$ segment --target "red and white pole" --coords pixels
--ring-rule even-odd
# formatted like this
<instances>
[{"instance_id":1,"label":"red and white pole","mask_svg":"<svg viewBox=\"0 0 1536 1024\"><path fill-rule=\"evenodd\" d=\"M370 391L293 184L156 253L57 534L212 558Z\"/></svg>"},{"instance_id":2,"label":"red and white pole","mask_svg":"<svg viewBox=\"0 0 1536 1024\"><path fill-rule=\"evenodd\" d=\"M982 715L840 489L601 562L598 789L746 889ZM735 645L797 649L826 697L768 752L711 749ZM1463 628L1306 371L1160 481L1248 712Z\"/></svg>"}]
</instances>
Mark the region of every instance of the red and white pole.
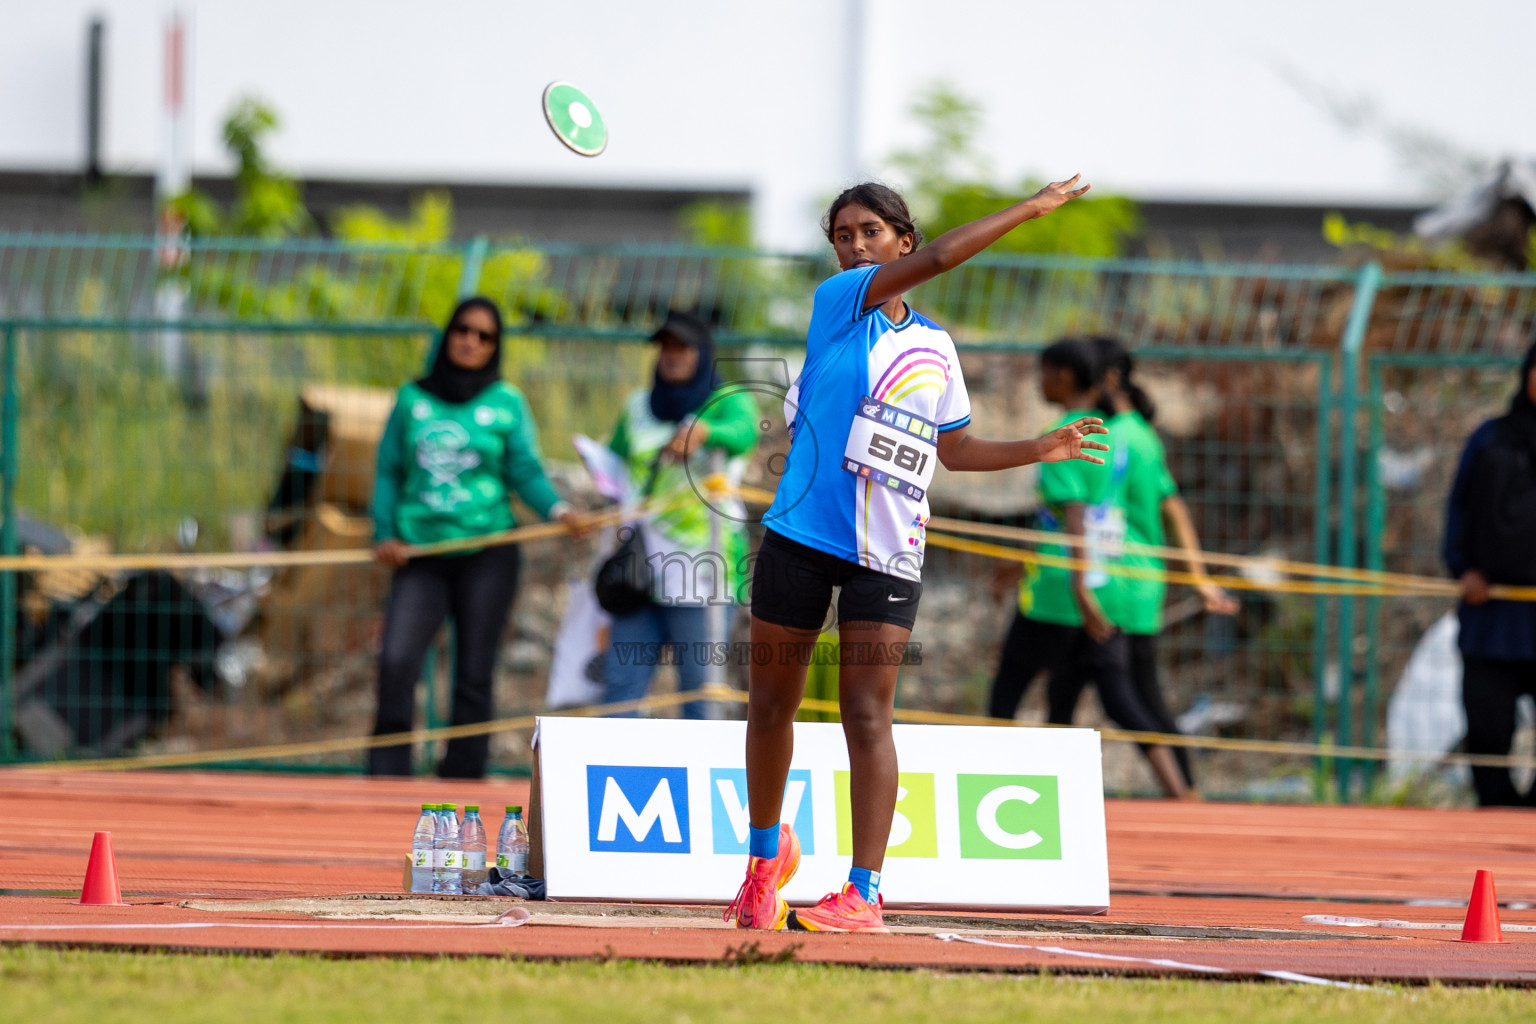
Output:
<instances>
[{"instance_id":1,"label":"red and white pole","mask_svg":"<svg viewBox=\"0 0 1536 1024\"><path fill-rule=\"evenodd\" d=\"M188 189L191 179L187 147L186 113L187 75L187 36L184 19L179 11L172 11L166 20L163 38L162 140L161 158L156 181L156 200L160 215L160 235L167 239L179 239L185 230L181 217L166 207L168 202ZM169 252L162 248L162 264L176 265L179 261L178 245L171 243Z\"/></svg>"},{"instance_id":2,"label":"red and white pole","mask_svg":"<svg viewBox=\"0 0 1536 1024\"><path fill-rule=\"evenodd\" d=\"M162 151L156 182L158 254L160 278L156 291L156 317L173 323L185 317L188 293L185 271L189 253L186 217L170 203L189 189L191 181L187 119L189 83L187 72L189 47L186 21L180 10L173 9L166 19L163 40ZM188 363L183 332L170 326L159 333L160 358L166 374L184 378Z\"/></svg>"}]
</instances>

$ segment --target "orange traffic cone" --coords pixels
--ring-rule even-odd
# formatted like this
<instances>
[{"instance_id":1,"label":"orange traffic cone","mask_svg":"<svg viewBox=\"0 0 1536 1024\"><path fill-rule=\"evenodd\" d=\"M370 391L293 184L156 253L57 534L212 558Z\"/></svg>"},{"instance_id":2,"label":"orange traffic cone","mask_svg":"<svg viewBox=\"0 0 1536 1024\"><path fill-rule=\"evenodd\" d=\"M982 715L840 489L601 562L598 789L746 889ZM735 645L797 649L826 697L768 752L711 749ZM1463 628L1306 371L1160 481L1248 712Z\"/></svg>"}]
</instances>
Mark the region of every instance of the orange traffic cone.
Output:
<instances>
[{"instance_id":1,"label":"orange traffic cone","mask_svg":"<svg viewBox=\"0 0 1536 1024\"><path fill-rule=\"evenodd\" d=\"M1503 943L1493 876L1490 871L1480 869L1476 871L1473 888L1460 941L1484 943Z\"/></svg>"},{"instance_id":2,"label":"orange traffic cone","mask_svg":"<svg viewBox=\"0 0 1536 1024\"><path fill-rule=\"evenodd\" d=\"M79 905L102 906L127 906L122 900L111 842L111 832L99 831L94 836L80 899L75 902Z\"/></svg>"}]
</instances>

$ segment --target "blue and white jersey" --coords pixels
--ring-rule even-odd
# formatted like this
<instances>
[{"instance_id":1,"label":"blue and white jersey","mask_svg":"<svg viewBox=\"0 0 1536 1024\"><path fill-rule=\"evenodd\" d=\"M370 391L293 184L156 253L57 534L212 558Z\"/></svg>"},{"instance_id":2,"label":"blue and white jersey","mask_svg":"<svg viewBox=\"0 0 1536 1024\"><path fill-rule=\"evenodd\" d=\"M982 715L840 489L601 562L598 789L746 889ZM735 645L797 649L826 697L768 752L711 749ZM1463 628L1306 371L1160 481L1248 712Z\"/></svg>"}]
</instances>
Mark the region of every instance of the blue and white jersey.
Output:
<instances>
[{"instance_id":1,"label":"blue and white jersey","mask_svg":"<svg viewBox=\"0 0 1536 1024\"><path fill-rule=\"evenodd\" d=\"M901 324L893 323L879 308L863 310L865 291L878 266L842 271L816 288L804 367L785 400L785 415L791 431L791 446L774 501L762 520L766 526L785 537L877 571L919 580L929 515L927 488L937 464L937 434L964 426L970 421L970 405L953 341L942 327L910 309Z\"/></svg>"}]
</instances>

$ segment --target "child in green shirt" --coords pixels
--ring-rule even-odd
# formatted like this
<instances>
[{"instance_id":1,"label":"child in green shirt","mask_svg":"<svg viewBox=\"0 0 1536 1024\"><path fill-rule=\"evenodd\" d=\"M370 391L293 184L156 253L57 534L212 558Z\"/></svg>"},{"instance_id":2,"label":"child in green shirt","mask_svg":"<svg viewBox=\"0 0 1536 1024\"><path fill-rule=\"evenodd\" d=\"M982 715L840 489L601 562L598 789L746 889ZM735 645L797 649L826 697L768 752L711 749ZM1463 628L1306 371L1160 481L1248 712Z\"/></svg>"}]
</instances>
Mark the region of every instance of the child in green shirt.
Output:
<instances>
[{"instance_id":1,"label":"child in green shirt","mask_svg":"<svg viewBox=\"0 0 1536 1024\"><path fill-rule=\"evenodd\" d=\"M1093 549L1048 544L1041 553L1084 559L1091 564L1086 570L1038 566L1021 587L1020 602L1005 642L989 701L990 716L1012 720L1027 688L1041 671L1049 670L1054 677L1075 669L1096 681L1106 714L1124 729L1159 732L1158 722L1135 691L1131 675L1129 642L1121 624L1125 616L1120 577L1101 571L1094 564L1123 557L1117 549L1126 536L1128 463L1124 446L1111 427L1106 465L1064 462L1041 465L1039 483L1042 528L1093 541ZM1092 346L1085 340L1065 339L1046 348L1041 355L1041 393L1047 401L1065 408L1067 422L1089 415L1098 403L1098 368ZM1167 748L1142 748L1168 795L1181 799L1188 792L1176 761Z\"/></svg>"},{"instance_id":2,"label":"child in green shirt","mask_svg":"<svg viewBox=\"0 0 1536 1024\"><path fill-rule=\"evenodd\" d=\"M1171 530L1191 574L1203 577L1205 570L1193 521L1168 468L1163 443L1151 425L1156 409L1150 397L1132 380L1133 360L1125 348L1112 338L1094 338L1093 342L1100 373L1100 407L1110 430L1112 447L1127 460L1124 489L1126 539L1133 543L1154 546L1165 545L1165 524ZM1119 577L1116 606L1120 628L1127 634L1132 678L1138 697L1159 723L1156 732L1178 733L1177 724L1166 703L1157 675L1156 638L1161 629L1166 584L1162 579ZM1049 685L1050 723L1070 724L1079 698L1091 672L1084 665L1064 664L1053 671ZM1237 602L1213 582L1205 581L1196 586L1206 612L1230 615L1238 610ZM1162 558L1138 553L1124 553L1121 564L1158 570L1165 567ZM1173 748L1186 784L1194 786L1186 747Z\"/></svg>"}]
</instances>

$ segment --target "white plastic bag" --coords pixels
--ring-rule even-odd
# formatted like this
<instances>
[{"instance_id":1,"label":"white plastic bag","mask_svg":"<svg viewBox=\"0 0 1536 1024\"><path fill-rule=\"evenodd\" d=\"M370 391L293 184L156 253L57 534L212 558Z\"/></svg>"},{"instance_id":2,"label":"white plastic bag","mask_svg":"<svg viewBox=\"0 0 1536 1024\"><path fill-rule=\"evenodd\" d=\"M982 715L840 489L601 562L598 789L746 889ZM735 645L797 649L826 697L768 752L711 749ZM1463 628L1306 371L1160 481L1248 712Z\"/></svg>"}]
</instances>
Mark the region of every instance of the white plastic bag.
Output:
<instances>
[{"instance_id":1,"label":"white plastic bag","mask_svg":"<svg viewBox=\"0 0 1536 1024\"><path fill-rule=\"evenodd\" d=\"M568 580L566 610L555 642L546 697L546 705L552 709L566 708L601 703L605 691L601 675L601 669L612 619L598 606L591 578Z\"/></svg>"},{"instance_id":2,"label":"white plastic bag","mask_svg":"<svg viewBox=\"0 0 1536 1024\"><path fill-rule=\"evenodd\" d=\"M1424 634L1414 649L1388 702L1386 721L1387 746L1391 750L1403 750L1447 752L1454 748L1465 734L1466 722L1461 697L1463 666L1458 646L1459 623L1455 612L1440 617ZM1393 759L1390 763L1389 776L1395 783L1427 770L1431 762Z\"/></svg>"}]
</instances>

